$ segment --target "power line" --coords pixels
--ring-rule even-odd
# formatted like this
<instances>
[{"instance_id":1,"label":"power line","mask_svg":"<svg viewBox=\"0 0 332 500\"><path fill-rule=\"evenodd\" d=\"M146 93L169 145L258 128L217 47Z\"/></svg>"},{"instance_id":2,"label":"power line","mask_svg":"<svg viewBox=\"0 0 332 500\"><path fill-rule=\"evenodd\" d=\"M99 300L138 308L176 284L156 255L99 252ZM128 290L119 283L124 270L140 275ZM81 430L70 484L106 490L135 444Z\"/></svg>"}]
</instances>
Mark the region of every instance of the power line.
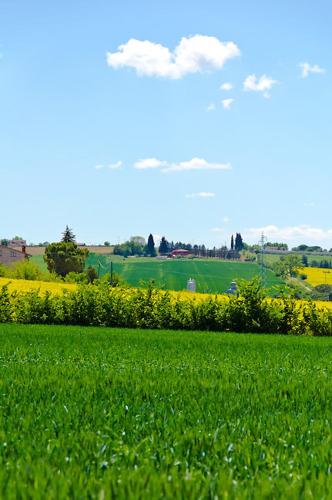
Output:
<instances>
[{"instance_id":1,"label":"power line","mask_svg":"<svg viewBox=\"0 0 332 500\"><path fill-rule=\"evenodd\" d=\"M267 240L267 239L263 232L262 231L261 237L259 241L260 249L260 257L259 262L260 270L260 274L262 282L262 285L265 286L266 276L266 270L264 257L265 247Z\"/></svg>"}]
</instances>

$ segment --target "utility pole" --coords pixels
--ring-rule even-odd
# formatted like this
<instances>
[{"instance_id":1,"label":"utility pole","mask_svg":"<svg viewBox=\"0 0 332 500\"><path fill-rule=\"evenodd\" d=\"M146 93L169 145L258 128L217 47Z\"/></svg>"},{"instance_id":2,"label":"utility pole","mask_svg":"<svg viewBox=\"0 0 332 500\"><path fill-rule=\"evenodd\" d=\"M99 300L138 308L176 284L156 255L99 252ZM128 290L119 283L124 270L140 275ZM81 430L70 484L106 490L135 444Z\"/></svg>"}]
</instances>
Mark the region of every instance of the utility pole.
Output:
<instances>
[{"instance_id":1,"label":"utility pole","mask_svg":"<svg viewBox=\"0 0 332 500\"><path fill-rule=\"evenodd\" d=\"M265 267L264 256L265 246L267 239L264 234L263 232L259 241L260 249L260 259L259 263L260 267L260 274L262 282L262 285L265 286L265 277L266 279Z\"/></svg>"},{"instance_id":2,"label":"utility pole","mask_svg":"<svg viewBox=\"0 0 332 500\"><path fill-rule=\"evenodd\" d=\"M110 261L110 284L112 287L113 283L113 263L114 262Z\"/></svg>"}]
</instances>

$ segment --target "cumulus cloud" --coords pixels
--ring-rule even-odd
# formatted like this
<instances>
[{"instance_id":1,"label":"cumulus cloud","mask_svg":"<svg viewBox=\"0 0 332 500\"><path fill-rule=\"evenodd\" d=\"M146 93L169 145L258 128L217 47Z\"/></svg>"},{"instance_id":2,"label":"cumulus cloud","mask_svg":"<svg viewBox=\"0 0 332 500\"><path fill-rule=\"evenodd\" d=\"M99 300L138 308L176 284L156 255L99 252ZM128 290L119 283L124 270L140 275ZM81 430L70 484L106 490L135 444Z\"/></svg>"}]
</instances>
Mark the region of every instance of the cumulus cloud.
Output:
<instances>
[{"instance_id":1,"label":"cumulus cloud","mask_svg":"<svg viewBox=\"0 0 332 500\"><path fill-rule=\"evenodd\" d=\"M113 163L108 165L100 164L95 165L95 169L97 170L108 169L113 170L121 168L123 166L123 162L121 161L117 161L119 162Z\"/></svg>"},{"instance_id":2,"label":"cumulus cloud","mask_svg":"<svg viewBox=\"0 0 332 500\"><path fill-rule=\"evenodd\" d=\"M131 39L126 43L119 46L117 52L107 52L107 64L111 67L115 69L126 67L134 68L138 75L147 76L155 76L173 79L179 79L188 74L199 73L206 71L218 70L222 68L226 61L240 55L240 50L234 42L223 42L214 36L195 35L188 37L183 37L173 51L162 45L147 40L143 41L135 39Z\"/></svg>"},{"instance_id":3,"label":"cumulus cloud","mask_svg":"<svg viewBox=\"0 0 332 500\"><path fill-rule=\"evenodd\" d=\"M195 157L190 160L178 163L168 164L168 166L161 171L166 172L177 172L181 171L204 170L230 170L232 166L228 163L211 163L202 158Z\"/></svg>"},{"instance_id":4,"label":"cumulus cloud","mask_svg":"<svg viewBox=\"0 0 332 500\"><path fill-rule=\"evenodd\" d=\"M264 74L260 77L258 77L254 74L250 74L252 75L247 76L243 84L244 91L262 92L264 97L266 98L270 97L269 92L274 85L278 83L278 81L271 78Z\"/></svg>"},{"instance_id":5,"label":"cumulus cloud","mask_svg":"<svg viewBox=\"0 0 332 500\"><path fill-rule=\"evenodd\" d=\"M230 98L222 100L222 105L224 109L230 110L234 102L234 99L233 98Z\"/></svg>"},{"instance_id":6,"label":"cumulus cloud","mask_svg":"<svg viewBox=\"0 0 332 500\"><path fill-rule=\"evenodd\" d=\"M308 77L310 73L315 74L323 74L327 71L323 68L316 64L312 65L306 62L304 63L300 63L299 66L301 69L301 75L304 79Z\"/></svg>"},{"instance_id":7,"label":"cumulus cloud","mask_svg":"<svg viewBox=\"0 0 332 500\"><path fill-rule=\"evenodd\" d=\"M227 82L223 83L220 87L220 90L225 91L229 91L233 89L234 87L232 83Z\"/></svg>"},{"instance_id":8,"label":"cumulus cloud","mask_svg":"<svg viewBox=\"0 0 332 500\"><path fill-rule=\"evenodd\" d=\"M152 157L152 158L141 159L134 163L134 168L139 169L154 169L158 168L165 167L167 166L167 162Z\"/></svg>"},{"instance_id":9,"label":"cumulus cloud","mask_svg":"<svg viewBox=\"0 0 332 500\"><path fill-rule=\"evenodd\" d=\"M246 232L245 236L253 240L253 238L259 239L263 232L269 240L289 241L310 242L322 242L332 241L332 229L326 229L314 227L307 225L293 226L279 227L275 225L268 225L264 227L251 228Z\"/></svg>"},{"instance_id":10,"label":"cumulus cloud","mask_svg":"<svg viewBox=\"0 0 332 500\"><path fill-rule=\"evenodd\" d=\"M143 170L146 169L160 169L160 171L164 173L173 172L183 171L202 170L229 170L232 168L230 163L212 163L202 158L195 157L190 160L177 163L174 163L154 158L141 159L134 163L134 168Z\"/></svg>"},{"instance_id":11,"label":"cumulus cloud","mask_svg":"<svg viewBox=\"0 0 332 500\"><path fill-rule=\"evenodd\" d=\"M200 192L196 193L186 194L185 198L212 198L216 196L216 194L212 192Z\"/></svg>"}]
</instances>

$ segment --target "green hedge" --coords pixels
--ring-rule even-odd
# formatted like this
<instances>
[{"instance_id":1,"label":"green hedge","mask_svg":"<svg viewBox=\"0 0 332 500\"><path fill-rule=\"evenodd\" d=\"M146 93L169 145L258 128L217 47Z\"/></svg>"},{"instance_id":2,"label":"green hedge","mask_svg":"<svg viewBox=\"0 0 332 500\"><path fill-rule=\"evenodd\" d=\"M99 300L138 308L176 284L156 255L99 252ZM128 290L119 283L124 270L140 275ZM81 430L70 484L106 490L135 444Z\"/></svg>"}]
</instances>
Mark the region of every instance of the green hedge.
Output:
<instances>
[{"instance_id":1,"label":"green hedge","mask_svg":"<svg viewBox=\"0 0 332 500\"><path fill-rule=\"evenodd\" d=\"M258 281L242 283L237 295L226 300L216 297L204 300L198 299L177 299L167 292L148 287L147 289L113 288L106 285L82 285L75 291L68 291L59 296L48 293L41 295L37 291L25 292L9 292L7 285L0 289L0 322L5 323L14 322L19 323L100 326L165 329L177 329L269 333L327 336L332 336L332 312L320 309L312 302L302 302L286 297L271 301L265 297Z\"/></svg>"}]
</instances>

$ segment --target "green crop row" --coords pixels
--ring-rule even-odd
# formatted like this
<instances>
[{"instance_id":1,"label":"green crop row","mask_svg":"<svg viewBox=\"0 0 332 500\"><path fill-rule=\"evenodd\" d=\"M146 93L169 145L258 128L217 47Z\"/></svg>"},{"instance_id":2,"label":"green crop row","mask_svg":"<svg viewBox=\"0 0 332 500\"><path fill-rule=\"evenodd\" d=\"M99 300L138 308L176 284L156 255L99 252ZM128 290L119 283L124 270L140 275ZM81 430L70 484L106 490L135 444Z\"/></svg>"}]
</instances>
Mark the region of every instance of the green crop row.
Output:
<instances>
[{"instance_id":1,"label":"green crop row","mask_svg":"<svg viewBox=\"0 0 332 500\"><path fill-rule=\"evenodd\" d=\"M24 293L10 292L5 285L0 292L0 322L5 323L57 324L164 329L180 329L291 334L303 335L332 336L332 312L319 309L315 304L308 302L300 302L288 297L272 300L266 298L258 280L241 283L237 295L228 299L215 297L204 300L177 298L167 292L158 290L150 286L146 289L111 288L107 285L92 286L84 285L73 291L65 291L63 295L54 296L49 293L42 295L35 291Z\"/></svg>"},{"instance_id":2,"label":"green crop row","mask_svg":"<svg viewBox=\"0 0 332 500\"><path fill-rule=\"evenodd\" d=\"M3 324L0 329L0 498L8 500L111 499L130 500L263 499L267 500L330 499L332 494L331 410L332 404L332 344L330 338L202 333L192 332L109 329L101 328Z\"/></svg>"}]
</instances>

